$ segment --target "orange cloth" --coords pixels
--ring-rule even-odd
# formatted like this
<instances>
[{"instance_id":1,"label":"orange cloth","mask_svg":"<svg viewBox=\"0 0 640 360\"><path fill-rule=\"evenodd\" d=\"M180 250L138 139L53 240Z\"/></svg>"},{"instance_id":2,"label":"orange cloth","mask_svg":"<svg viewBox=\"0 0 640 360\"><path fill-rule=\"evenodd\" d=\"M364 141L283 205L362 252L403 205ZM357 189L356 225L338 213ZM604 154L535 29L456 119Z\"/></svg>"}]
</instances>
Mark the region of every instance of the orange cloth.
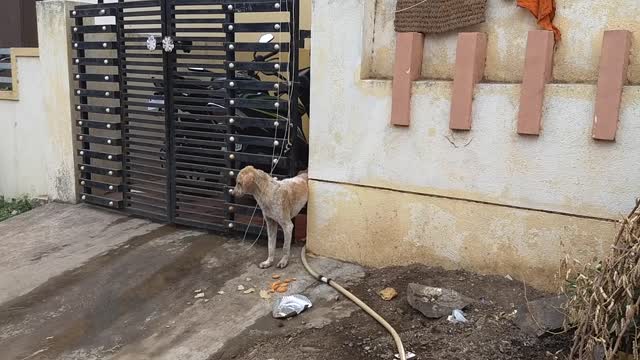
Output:
<instances>
[{"instance_id":1,"label":"orange cloth","mask_svg":"<svg viewBox=\"0 0 640 360\"><path fill-rule=\"evenodd\" d=\"M556 11L554 0L517 0L517 4L518 6L529 10L533 16L537 19L537 23L544 29L554 32L555 41L559 41L561 36L559 29L552 24L552 22L555 16L555 9Z\"/></svg>"}]
</instances>

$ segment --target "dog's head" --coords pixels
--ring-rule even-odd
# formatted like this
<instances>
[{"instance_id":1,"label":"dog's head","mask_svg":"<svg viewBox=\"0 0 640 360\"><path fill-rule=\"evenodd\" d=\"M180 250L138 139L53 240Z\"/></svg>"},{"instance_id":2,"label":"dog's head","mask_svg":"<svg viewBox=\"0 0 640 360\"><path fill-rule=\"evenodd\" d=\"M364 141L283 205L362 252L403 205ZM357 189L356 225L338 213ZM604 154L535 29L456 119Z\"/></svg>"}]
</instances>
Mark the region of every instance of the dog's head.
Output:
<instances>
[{"instance_id":1,"label":"dog's head","mask_svg":"<svg viewBox=\"0 0 640 360\"><path fill-rule=\"evenodd\" d=\"M253 194L255 190L256 186L256 169L252 166L247 166L241 170L236 178L236 185L233 191L233 196L240 197L246 194Z\"/></svg>"}]
</instances>

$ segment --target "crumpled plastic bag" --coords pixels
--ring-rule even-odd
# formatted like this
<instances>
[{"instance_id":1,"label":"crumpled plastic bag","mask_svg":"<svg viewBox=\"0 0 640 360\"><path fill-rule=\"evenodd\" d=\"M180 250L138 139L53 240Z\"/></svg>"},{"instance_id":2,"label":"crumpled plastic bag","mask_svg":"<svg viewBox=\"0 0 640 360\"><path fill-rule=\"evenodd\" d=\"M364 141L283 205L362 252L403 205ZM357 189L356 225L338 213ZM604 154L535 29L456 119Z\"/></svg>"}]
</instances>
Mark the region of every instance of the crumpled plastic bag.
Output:
<instances>
[{"instance_id":1,"label":"crumpled plastic bag","mask_svg":"<svg viewBox=\"0 0 640 360\"><path fill-rule=\"evenodd\" d=\"M456 309L454 310L453 310L452 314L448 316L447 320L452 323L467 323L468 321L465 317L465 313L460 310Z\"/></svg>"},{"instance_id":2,"label":"crumpled plastic bag","mask_svg":"<svg viewBox=\"0 0 640 360\"><path fill-rule=\"evenodd\" d=\"M274 318L282 319L298 315L303 312L307 309L312 307L312 303L306 296L299 294L290 295L284 296L276 301L273 308L272 314Z\"/></svg>"}]
</instances>

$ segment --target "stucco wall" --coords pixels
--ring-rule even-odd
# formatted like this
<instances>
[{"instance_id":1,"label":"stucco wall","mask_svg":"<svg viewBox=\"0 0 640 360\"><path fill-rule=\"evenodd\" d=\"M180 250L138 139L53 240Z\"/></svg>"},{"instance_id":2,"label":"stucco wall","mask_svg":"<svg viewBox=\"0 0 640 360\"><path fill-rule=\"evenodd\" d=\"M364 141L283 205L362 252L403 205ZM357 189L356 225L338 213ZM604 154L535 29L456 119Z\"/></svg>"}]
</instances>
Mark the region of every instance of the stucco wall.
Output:
<instances>
[{"instance_id":1,"label":"stucco wall","mask_svg":"<svg viewBox=\"0 0 640 360\"><path fill-rule=\"evenodd\" d=\"M0 100L0 194L8 198L28 194L34 196L47 196L46 160L42 145L47 142L44 100L47 93L46 89L41 86L42 75L42 66L38 57L17 57L19 89L19 100Z\"/></svg>"},{"instance_id":2,"label":"stucco wall","mask_svg":"<svg viewBox=\"0 0 640 360\"><path fill-rule=\"evenodd\" d=\"M68 14L74 3L61 0L38 1L37 7L39 42L39 49L33 49L32 53L40 53L40 58L17 57L18 91L2 98L11 100L0 100L0 194L8 197L24 195L43 196L55 201L76 202L76 190L75 161L73 143L74 126L71 108L70 59L70 24Z\"/></svg>"},{"instance_id":3,"label":"stucco wall","mask_svg":"<svg viewBox=\"0 0 640 360\"><path fill-rule=\"evenodd\" d=\"M516 8L514 2L489 0L488 22L481 27L489 32L487 79L517 83L482 83L475 89L472 131L455 133L448 130L451 90L451 81L422 80L413 84L412 119L410 128L390 127L391 81L371 77L387 77L393 67L393 1L354 0L338 2L315 1L313 9L312 104L310 176L312 180L309 227L309 247L316 252L375 265L420 262L492 272L535 270L533 282L543 286L566 250L582 259L602 253L615 230L609 220L629 211L640 191L640 173L637 154L640 147L640 88L631 85L624 88L620 125L616 142L596 142L590 136L596 85L587 84L595 78L602 31L609 28L598 21L579 20L586 15L597 17L602 12L582 5L574 16L563 9L558 24L570 21L575 27L563 26L564 38L556 58L555 78L582 84L551 84L546 89L542 134L538 137L526 137L515 134L526 31L534 28L532 17ZM431 44L427 35L425 77L449 78L455 56L455 33ZM474 248L495 250L461 253L455 239L462 237L473 239ZM613 25L625 24L628 12L612 11L606 16ZM434 66L438 46L449 49L441 62L444 66ZM481 213L489 226L482 226L468 216ZM496 243L508 243L515 251L496 250ZM575 47L578 55L562 56L562 49ZM376 214L377 218L361 226L365 214ZM556 256L539 257L540 246ZM583 37L595 39L584 52ZM417 210L406 206L405 200L420 204ZM350 184L379 190L354 190ZM337 204L338 211L328 211L329 204ZM384 46L389 51L381 57L378 50ZM504 266L486 266L487 260ZM562 247L570 238L573 246ZM561 63L571 70L563 73ZM402 249L402 256L391 253ZM634 23L625 28L634 31ZM458 254L453 259L445 254Z\"/></svg>"},{"instance_id":4,"label":"stucco wall","mask_svg":"<svg viewBox=\"0 0 640 360\"><path fill-rule=\"evenodd\" d=\"M376 267L420 263L452 269L462 268L476 272L506 275L527 281L527 285L557 291L555 277L565 253L582 260L590 259L595 254L605 253L616 223L485 204L341 184L312 181L308 219L308 235L309 247L313 252Z\"/></svg>"},{"instance_id":5,"label":"stucco wall","mask_svg":"<svg viewBox=\"0 0 640 360\"><path fill-rule=\"evenodd\" d=\"M74 148L74 113L72 109L71 95L72 91L71 82L71 52L70 41L71 21L68 14L76 3L59 0L50 0L37 2L39 46L42 57L43 70L44 76L41 82L42 86L46 88L47 94L45 101L48 136L45 151L47 162L48 192L50 198L58 201L73 202L77 201L77 187Z\"/></svg>"},{"instance_id":6,"label":"stucco wall","mask_svg":"<svg viewBox=\"0 0 640 360\"><path fill-rule=\"evenodd\" d=\"M554 23L560 28L563 36L555 54L554 81L560 83L595 83L603 31L608 30L625 29L633 32L633 42L637 44L640 36L640 7L637 0L592 0L590 1L556 1L557 11ZM485 23L463 29L461 31L484 31L488 36L486 80L491 82L521 82L527 31L537 28L535 20L527 10L516 7L516 1L488 0L488 5ZM396 0L369 1L367 12L372 19L370 24L373 35L367 44L368 50L365 54L370 65L365 69L369 78L391 78L395 39L393 24ZM455 57L457 33L452 32L446 34L426 36L422 74L425 79L452 79ZM631 84L640 84L640 52L633 52L629 72Z\"/></svg>"}]
</instances>

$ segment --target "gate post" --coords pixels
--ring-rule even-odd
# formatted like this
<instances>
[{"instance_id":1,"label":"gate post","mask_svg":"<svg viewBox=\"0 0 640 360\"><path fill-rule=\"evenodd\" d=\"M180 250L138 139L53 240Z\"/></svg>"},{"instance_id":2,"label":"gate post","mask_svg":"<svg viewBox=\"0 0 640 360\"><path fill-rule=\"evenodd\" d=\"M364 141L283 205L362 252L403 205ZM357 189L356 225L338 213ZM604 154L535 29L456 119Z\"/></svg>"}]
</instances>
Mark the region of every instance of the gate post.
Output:
<instances>
[{"instance_id":1,"label":"gate post","mask_svg":"<svg viewBox=\"0 0 640 360\"><path fill-rule=\"evenodd\" d=\"M71 91L71 68L69 40L70 32L68 13L73 7L74 3L62 0L37 1L37 19L38 37L43 78L41 85L47 89L47 96L44 100L45 104L48 142L44 144L47 167L48 195L49 200L68 202L76 203L78 190L75 179L74 132Z\"/></svg>"}]
</instances>

